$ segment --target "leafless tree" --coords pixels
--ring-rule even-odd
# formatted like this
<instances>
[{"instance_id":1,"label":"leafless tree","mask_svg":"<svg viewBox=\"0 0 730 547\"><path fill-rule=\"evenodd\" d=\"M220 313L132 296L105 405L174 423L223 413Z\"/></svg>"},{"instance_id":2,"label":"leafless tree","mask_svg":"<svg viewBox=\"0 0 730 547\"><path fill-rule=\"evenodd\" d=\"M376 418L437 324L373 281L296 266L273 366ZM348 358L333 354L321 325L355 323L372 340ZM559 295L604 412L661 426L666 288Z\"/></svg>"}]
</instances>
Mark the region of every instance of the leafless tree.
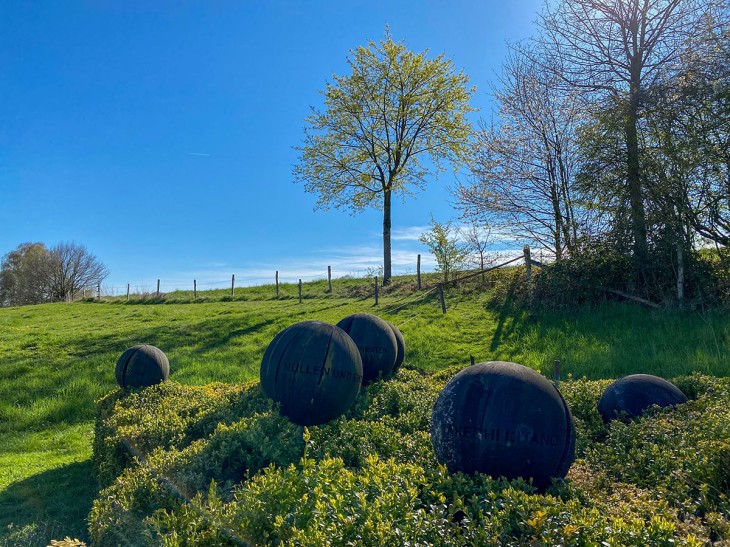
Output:
<instances>
[{"instance_id":1,"label":"leafless tree","mask_svg":"<svg viewBox=\"0 0 730 547\"><path fill-rule=\"evenodd\" d=\"M475 263L482 271L488 263L487 249L492 242L492 231L491 226L472 221L461 232L463 238L467 249L474 258Z\"/></svg>"},{"instance_id":2,"label":"leafless tree","mask_svg":"<svg viewBox=\"0 0 730 547\"><path fill-rule=\"evenodd\" d=\"M50 252L52 258L50 287L53 298L57 300L69 300L80 290L86 288L94 288L108 276L108 269L97 257L89 252L85 246L71 242L64 242L53 247Z\"/></svg>"},{"instance_id":3,"label":"leafless tree","mask_svg":"<svg viewBox=\"0 0 730 547\"><path fill-rule=\"evenodd\" d=\"M472 219L483 219L518 238L535 243L560 259L574 248L587 214L576 203L574 179L579 160L575 131L583 112L579 96L558 86L554 72L546 72L536 65L522 52L512 51L505 64L499 88L494 90L499 106L497 121L488 124L483 121L477 139L478 143L472 181L457 186L456 197L465 217Z\"/></svg>"}]
</instances>

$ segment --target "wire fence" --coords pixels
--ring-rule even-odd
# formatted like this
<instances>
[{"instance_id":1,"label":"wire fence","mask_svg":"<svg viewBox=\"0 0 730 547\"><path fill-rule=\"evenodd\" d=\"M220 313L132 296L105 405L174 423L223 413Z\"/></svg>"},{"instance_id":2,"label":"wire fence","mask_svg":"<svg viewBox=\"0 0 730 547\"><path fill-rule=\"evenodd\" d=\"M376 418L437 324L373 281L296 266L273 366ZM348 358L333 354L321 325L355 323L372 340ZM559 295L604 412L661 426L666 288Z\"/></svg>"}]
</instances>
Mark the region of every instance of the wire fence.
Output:
<instances>
[{"instance_id":1,"label":"wire fence","mask_svg":"<svg viewBox=\"0 0 730 547\"><path fill-rule=\"evenodd\" d=\"M311 282L344 279L382 277L383 273L383 267L354 269L338 272L330 266L326 266L321 273L310 273L306 275L282 271L273 270L269 276L257 275L237 275L233 273L228 278L192 278L188 280L183 280L179 278L160 278L154 281L130 282L126 284L109 284L105 283L95 288L88 288L83 291L83 298L96 297L121 297L127 295L137 295L164 294L176 291L205 291L244 288L272 285L295 285L300 282ZM416 275L420 272L425 274L434 271L435 261L424 261L422 270L419 262L413 266L404 266L392 269L392 277L398 277Z\"/></svg>"}]
</instances>

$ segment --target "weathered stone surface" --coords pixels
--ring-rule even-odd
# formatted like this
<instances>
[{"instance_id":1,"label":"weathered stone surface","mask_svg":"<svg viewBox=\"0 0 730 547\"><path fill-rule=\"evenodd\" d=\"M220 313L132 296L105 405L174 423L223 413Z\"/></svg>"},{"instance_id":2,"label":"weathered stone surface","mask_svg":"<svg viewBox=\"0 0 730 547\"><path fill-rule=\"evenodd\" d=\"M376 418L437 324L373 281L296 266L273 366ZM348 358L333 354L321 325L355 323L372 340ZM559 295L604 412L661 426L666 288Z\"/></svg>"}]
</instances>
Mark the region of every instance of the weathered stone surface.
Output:
<instances>
[{"instance_id":1,"label":"weathered stone surface","mask_svg":"<svg viewBox=\"0 0 730 547\"><path fill-rule=\"evenodd\" d=\"M280 332L267 347L261 363L260 376L262 389L268 397L281 404L281 413L294 423L305 426L324 424L339 416L349 408L359 392L362 380L363 368L358 348L349 336L339 327L320 321L305 321L293 325Z\"/></svg>"},{"instance_id":2,"label":"weathered stone surface","mask_svg":"<svg viewBox=\"0 0 730 547\"><path fill-rule=\"evenodd\" d=\"M437 459L452 472L462 471L468 473L481 472L496 477L503 476L511 480L520 477L532 480L536 486L543 488L549 485L552 477L564 478L574 458L575 448L575 431L570 411L556 387L532 369L514 363L497 361L476 364L466 368L452 378L438 397L432 413L431 436Z\"/></svg>"},{"instance_id":3,"label":"weathered stone surface","mask_svg":"<svg viewBox=\"0 0 730 547\"><path fill-rule=\"evenodd\" d=\"M145 344L133 346L125 351L118 360L115 369L116 380L119 386L125 388L137 388L150 386L165 381L169 376L169 361L164 352L155 346Z\"/></svg>"},{"instance_id":4,"label":"weathered stone surface","mask_svg":"<svg viewBox=\"0 0 730 547\"><path fill-rule=\"evenodd\" d=\"M674 385L666 380L656 376L644 374L635 374L620 378L607 387L598 404L598 410L605 422L618 418L631 420L641 415L645 410L654 405L662 407L671 406L687 402L687 397Z\"/></svg>"},{"instance_id":5,"label":"weathered stone surface","mask_svg":"<svg viewBox=\"0 0 730 547\"><path fill-rule=\"evenodd\" d=\"M393 367L393 373L397 372L404 360L405 356L406 349L405 342L404 338L401 332L392 322L386 321L393 331L396 339L397 351L396 360Z\"/></svg>"},{"instance_id":6,"label":"weathered stone surface","mask_svg":"<svg viewBox=\"0 0 730 547\"><path fill-rule=\"evenodd\" d=\"M363 370L363 386L376 380L389 377L393 371L397 355L397 346L396 337L392 329L386 321L374 315L365 313L359 313L344 318L336 325L345 331L354 341L361 355Z\"/></svg>"}]
</instances>

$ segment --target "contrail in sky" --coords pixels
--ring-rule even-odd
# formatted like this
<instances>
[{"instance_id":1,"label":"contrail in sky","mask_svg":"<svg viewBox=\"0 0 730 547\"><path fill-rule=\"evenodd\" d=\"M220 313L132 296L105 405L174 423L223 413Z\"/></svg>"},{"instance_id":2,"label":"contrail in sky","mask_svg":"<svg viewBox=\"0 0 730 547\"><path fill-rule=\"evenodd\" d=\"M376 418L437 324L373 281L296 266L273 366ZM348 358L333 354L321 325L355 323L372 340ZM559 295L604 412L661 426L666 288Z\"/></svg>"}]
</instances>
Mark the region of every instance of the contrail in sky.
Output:
<instances>
[{"instance_id":1,"label":"contrail in sky","mask_svg":"<svg viewBox=\"0 0 730 547\"><path fill-rule=\"evenodd\" d=\"M202 153L190 152L187 154L197 156L211 157L209 153Z\"/></svg>"}]
</instances>

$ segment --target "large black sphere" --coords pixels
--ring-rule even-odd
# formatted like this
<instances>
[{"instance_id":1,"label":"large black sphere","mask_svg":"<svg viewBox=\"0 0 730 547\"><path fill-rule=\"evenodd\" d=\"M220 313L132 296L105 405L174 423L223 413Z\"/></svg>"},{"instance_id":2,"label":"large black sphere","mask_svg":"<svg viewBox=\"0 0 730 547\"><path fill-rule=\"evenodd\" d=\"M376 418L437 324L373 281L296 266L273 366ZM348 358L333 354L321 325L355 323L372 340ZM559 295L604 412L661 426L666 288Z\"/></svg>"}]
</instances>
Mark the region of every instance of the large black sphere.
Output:
<instances>
[{"instance_id":1,"label":"large black sphere","mask_svg":"<svg viewBox=\"0 0 730 547\"><path fill-rule=\"evenodd\" d=\"M514 363L497 361L477 364L467 367L451 379L440 394L433 409L431 425L431 438L438 461L446 465L450 472L461 471L467 473L481 472L496 477L503 476L510 480L520 477L532 480L540 489L549 486L552 477L564 478L574 458L575 446L575 431L570 411L556 387L534 370Z\"/></svg>"},{"instance_id":2,"label":"large black sphere","mask_svg":"<svg viewBox=\"0 0 730 547\"><path fill-rule=\"evenodd\" d=\"M260 368L260 378L263 391L269 398L281 403L281 413L294 423L305 426L323 424L339 416L349 408L359 392L362 379L362 362L356 345L342 329L328 323L317 321L306 321L292 325L276 335L265 351Z\"/></svg>"},{"instance_id":3,"label":"large black sphere","mask_svg":"<svg viewBox=\"0 0 730 547\"><path fill-rule=\"evenodd\" d=\"M169 362L165 353L155 346L147 345L136 345L126 350L117 361L115 371L116 380L119 386L125 388L137 388L150 386L165 381L169 376Z\"/></svg>"},{"instance_id":4,"label":"large black sphere","mask_svg":"<svg viewBox=\"0 0 730 547\"><path fill-rule=\"evenodd\" d=\"M653 405L661 407L671 406L687 402L687 398L681 390L668 381L656 376L644 374L636 374L624 377L611 383L601 397L598 404L598 410L605 423L617 418L633 419L641 415L645 410Z\"/></svg>"},{"instance_id":5,"label":"large black sphere","mask_svg":"<svg viewBox=\"0 0 730 547\"><path fill-rule=\"evenodd\" d=\"M385 320L371 314L363 313L359 313L349 316L338 322L337 326L346 331L356 344L362 358L363 374L363 386L381 378L389 377L392 373L397 355L397 344L395 335L392 329Z\"/></svg>"},{"instance_id":6,"label":"large black sphere","mask_svg":"<svg viewBox=\"0 0 730 547\"><path fill-rule=\"evenodd\" d=\"M391 322L387 321L388 324L392 329L396 339L397 351L396 360L393 367L393 373L395 373L400 367L404 360L406 351L404 338L400 330Z\"/></svg>"}]
</instances>

